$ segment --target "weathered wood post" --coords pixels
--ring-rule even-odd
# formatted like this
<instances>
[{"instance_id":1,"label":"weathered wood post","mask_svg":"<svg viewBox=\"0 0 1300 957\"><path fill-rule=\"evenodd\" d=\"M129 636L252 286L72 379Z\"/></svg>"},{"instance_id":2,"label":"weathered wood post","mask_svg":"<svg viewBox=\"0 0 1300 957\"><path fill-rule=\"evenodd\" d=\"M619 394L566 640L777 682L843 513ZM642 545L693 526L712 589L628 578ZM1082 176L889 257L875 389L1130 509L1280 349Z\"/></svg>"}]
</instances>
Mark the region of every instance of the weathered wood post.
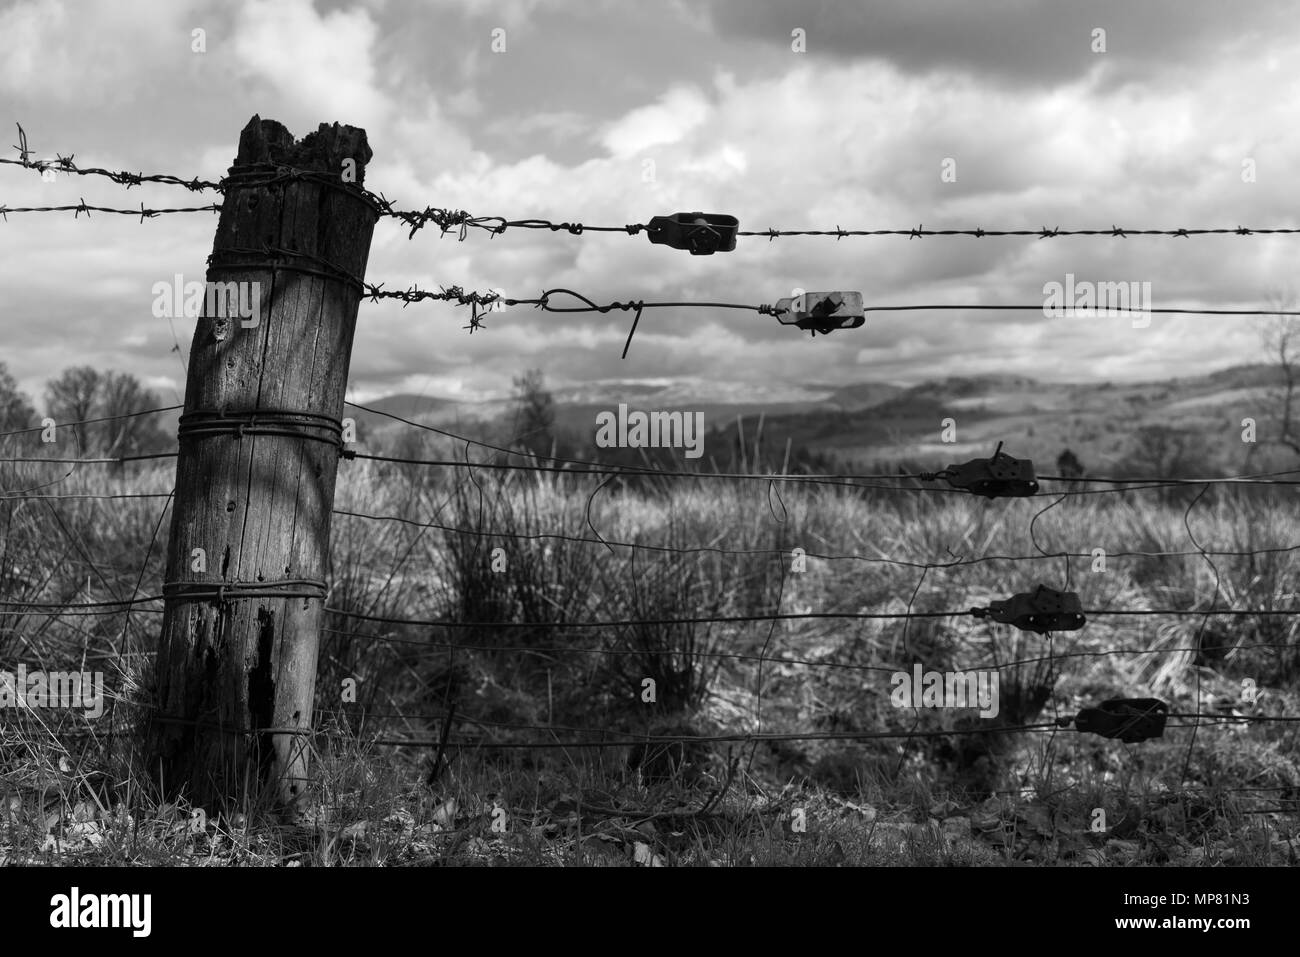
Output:
<instances>
[{"instance_id":1,"label":"weathered wood post","mask_svg":"<svg viewBox=\"0 0 1300 957\"><path fill-rule=\"evenodd\" d=\"M293 807L306 784L320 627L327 588L329 534L341 440L341 420L358 304L377 212L360 188L371 154L363 129L323 124L299 143L278 123L254 116L242 132L236 162L230 170L207 275L205 303L191 348L164 587L165 610L157 662L157 700L147 732L146 750L153 779L170 795L181 794L210 810L230 804L269 784L282 804ZM222 302L218 286L239 295Z\"/></svg>"}]
</instances>

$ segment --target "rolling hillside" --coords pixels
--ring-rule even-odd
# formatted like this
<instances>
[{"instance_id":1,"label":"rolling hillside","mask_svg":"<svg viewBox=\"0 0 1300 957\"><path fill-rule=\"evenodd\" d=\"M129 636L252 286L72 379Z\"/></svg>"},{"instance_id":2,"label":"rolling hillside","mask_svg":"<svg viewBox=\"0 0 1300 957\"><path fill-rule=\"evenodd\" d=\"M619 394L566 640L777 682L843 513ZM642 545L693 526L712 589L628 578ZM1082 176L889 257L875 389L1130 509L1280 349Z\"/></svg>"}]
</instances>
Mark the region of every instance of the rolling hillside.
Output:
<instances>
[{"instance_id":1,"label":"rolling hillside","mask_svg":"<svg viewBox=\"0 0 1300 957\"><path fill-rule=\"evenodd\" d=\"M593 456L596 415L626 402L630 409L703 412L706 434L705 461L732 462L740 456L742 434L745 454L752 462L756 440L765 463L780 466L787 447L854 463L911 459L937 463L965 455L989 454L998 441L1005 441L1009 452L1047 463L1068 447L1093 471L1102 471L1133 455L1147 429L1179 432L1183 445L1205 447L1205 461L1233 466L1246 454L1240 436L1242 418L1255 417L1261 438L1267 437L1279 405L1280 370L1266 366L1238 366L1203 376L1137 383L1059 383L1020 377L965 377L928 381L908 387L886 383L790 386L697 381L625 382L610 380L554 390L557 432L575 448ZM475 438L507 442L512 431L512 403L507 395L477 403L397 394L366 404L371 408ZM389 418L354 411L365 443L383 443L403 427ZM939 433L946 418L956 421L956 443L942 443Z\"/></svg>"}]
</instances>

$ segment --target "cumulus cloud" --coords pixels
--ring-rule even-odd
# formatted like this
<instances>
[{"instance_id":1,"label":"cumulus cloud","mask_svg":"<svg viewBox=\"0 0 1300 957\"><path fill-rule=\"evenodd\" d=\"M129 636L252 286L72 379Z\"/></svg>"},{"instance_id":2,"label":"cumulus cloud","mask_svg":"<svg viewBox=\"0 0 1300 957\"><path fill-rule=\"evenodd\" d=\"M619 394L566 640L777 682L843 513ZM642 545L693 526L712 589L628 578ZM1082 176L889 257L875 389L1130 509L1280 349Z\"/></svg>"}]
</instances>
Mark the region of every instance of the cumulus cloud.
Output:
<instances>
[{"instance_id":1,"label":"cumulus cloud","mask_svg":"<svg viewBox=\"0 0 1300 957\"><path fill-rule=\"evenodd\" d=\"M700 91L692 88L677 88L667 92L657 102L634 110L609 125L601 137L602 143L612 155L619 157L635 154L649 147L678 143L705 122L709 115L709 105Z\"/></svg>"},{"instance_id":2,"label":"cumulus cloud","mask_svg":"<svg viewBox=\"0 0 1300 957\"><path fill-rule=\"evenodd\" d=\"M237 19L233 46L242 73L267 84L277 99L300 115L369 125L384 120L392 104L379 87L372 53L379 28L367 11L355 10L318 14L310 0L246 0Z\"/></svg>"},{"instance_id":3,"label":"cumulus cloud","mask_svg":"<svg viewBox=\"0 0 1300 957\"><path fill-rule=\"evenodd\" d=\"M1086 4L1066 4L1044 0L924 0L890 0L869 4L844 3L792 4L778 0L713 0L706 6L720 35L743 37L789 52L793 28L805 30L807 57L886 60L911 75L938 71L971 74L983 81L1033 88L1077 80L1100 65L1113 72L1115 82L1158 76L1172 64L1191 63L1211 67L1230 44L1264 43L1278 32L1288 32L1294 20L1294 6L1286 0L1258 0L1249 6L1249 17L1241 7L1210 0L1095 0ZM1105 52L1098 52L1093 37L1095 29L1105 30Z\"/></svg>"},{"instance_id":4,"label":"cumulus cloud","mask_svg":"<svg viewBox=\"0 0 1300 957\"><path fill-rule=\"evenodd\" d=\"M218 177L234 157L235 135L253 113L283 121L298 136L332 120L366 126L375 156L366 183L408 209L435 206L504 217L618 226L695 208L739 216L743 229L958 227L1296 225L1300 186L1289 170L1300 143L1293 117L1300 102L1300 36L1267 1L1247 19L1210 5L969 3L879 4L865 17L846 4L780 5L761 0L618 11L617 5L375 0L360 6L302 0L248 0L233 9L205 2L114 5L19 0L0 11L8 55L0 64L0 91L18 102L38 155L76 151L78 163ZM1161 322L1121 337L1085 325L1050 327L1029 313L873 313L864 328L814 340L746 310L647 309L627 361L618 358L632 315L506 310L469 337L465 311L446 305L364 304L352 363L354 385L370 394L426 381L472 394L500 387L527 365L543 364L556 380L717 374L760 381L904 380L997 369L1076 378L1162 375L1172 363L1189 372L1258 357L1247 321ZM529 298L550 287L573 288L599 303L637 299L763 304L801 289L859 289L868 303L1035 303L1048 279L1151 280L1158 305L1259 307L1288 278L1295 237L1093 240L742 237L734 253L698 258L619 233L511 229L500 235L416 233L386 219L376 226L367 278L389 287L454 285ZM78 346L77 362L111 363L128 342L134 371L160 381L179 372L171 330L147 314L134 290L175 272L198 273L211 246L214 216L80 219L14 214L0 229L6 358L30 391L69 360L67 348L50 349L48 329ZM124 193L113 184L65 177L55 186L9 167L4 202L166 206L208 202L163 186ZM1104 18L1110 53L1086 50L1087 26ZM492 54L487 27L510 30L510 53ZM208 29L208 55L189 53L189 30ZM808 54L789 51L790 28L808 28ZM951 158L957 181L939 176Z\"/></svg>"},{"instance_id":5,"label":"cumulus cloud","mask_svg":"<svg viewBox=\"0 0 1300 957\"><path fill-rule=\"evenodd\" d=\"M37 102L78 103L128 102L132 94L179 68L190 53L190 28L194 3L183 0L108 0L91 4L60 0L20 0L0 12L0 37L4 37L5 51L0 60L0 91Z\"/></svg>"}]
</instances>

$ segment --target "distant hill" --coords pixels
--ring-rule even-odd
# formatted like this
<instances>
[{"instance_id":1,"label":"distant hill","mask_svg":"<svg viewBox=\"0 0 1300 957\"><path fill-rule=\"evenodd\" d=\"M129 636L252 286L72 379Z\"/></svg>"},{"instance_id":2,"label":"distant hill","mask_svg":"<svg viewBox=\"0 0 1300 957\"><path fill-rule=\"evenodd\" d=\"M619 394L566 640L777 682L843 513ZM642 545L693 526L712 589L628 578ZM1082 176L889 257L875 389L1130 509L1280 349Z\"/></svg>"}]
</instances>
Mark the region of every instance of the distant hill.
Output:
<instances>
[{"instance_id":1,"label":"distant hill","mask_svg":"<svg viewBox=\"0 0 1300 957\"><path fill-rule=\"evenodd\" d=\"M504 399L481 403L469 403L435 397L406 394L396 394L360 404L373 412L345 405L345 415L356 418L360 443L371 446L390 443L398 434L411 432L411 428L392 416L460 434L469 433L477 438L485 423L489 423L508 413L510 402Z\"/></svg>"},{"instance_id":2,"label":"distant hill","mask_svg":"<svg viewBox=\"0 0 1300 957\"><path fill-rule=\"evenodd\" d=\"M1251 417L1263 425L1274 413L1270 399L1282 381L1279 368L1253 364L1223 369L1207 375L1137 383L1072 383L1041 381L1022 376L949 377L908 386L869 382L845 385L720 382L707 380L601 381L554 389L558 428L594 452L595 415L626 403L630 409L702 412L707 435L704 462L731 463L742 450L752 460L755 443L779 465L787 448L858 462L915 459L939 462L990 452L1000 440L1012 454L1049 462L1068 446L1088 467L1103 471L1129 453L1138 429L1160 426L1184 432L1211 446L1216 453L1235 454L1240 448L1241 419ZM396 395L366 403L371 408L474 437L508 434L512 403L508 397L472 403L425 396ZM353 410L366 435L377 441L407 429L393 420ZM957 443L940 442L943 420L955 419Z\"/></svg>"}]
</instances>

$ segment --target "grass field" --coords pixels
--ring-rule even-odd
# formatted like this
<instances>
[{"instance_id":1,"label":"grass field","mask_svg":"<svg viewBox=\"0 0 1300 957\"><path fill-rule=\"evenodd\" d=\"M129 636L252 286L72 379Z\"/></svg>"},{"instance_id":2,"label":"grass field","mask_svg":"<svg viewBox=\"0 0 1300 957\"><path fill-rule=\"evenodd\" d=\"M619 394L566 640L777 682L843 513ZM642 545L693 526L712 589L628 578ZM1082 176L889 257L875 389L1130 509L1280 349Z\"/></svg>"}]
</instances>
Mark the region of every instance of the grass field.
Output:
<instances>
[{"instance_id":1,"label":"grass field","mask_svg":"<svg viewBox=\"0 0 1300 957\"><path fill-rule=\"evenodd\" d=\"M1300 779L1296 723L1171 719L1163 738L1128 744L1061 728L1006 733L998 728L1053 722L1108 698L1161 697L1175 715L1295 716L1300 647L1295 616L1227 617L1212 608L1297 608L1299 516L1292 497L1176 490L988 501L964 495L694 479L631 489L563 475L413 468L352 461L339 474L331 590L317 689L316 791L291 825L257 802L226 810L161 803L142 769L133 734L149 701L161 602L91 616L9 605L0 619L0 669L104 671L108 708L98 720L60 711L0 712L0 860L15 862L254 864L1073 864L1295 864ZM0 504L0 592L5 600L61 606L160 594L172 466L77 472L42 494L161 494L160 498L13 500ZM1046 637L972 617L763 619L772 615L962 611L1042 584L1079 591L1084 609L1196 611L1200 616L1093 616L1082 630ZM1000 713L893 707L890 676L918 661L928 670L997 669ZM880 732L923 736L506 750L489 743L594 742L611 732L701 736L758 732L797 734ZM398 736L436 740L452 707L451 747L435 767L433 747L397 748L374 742ZM563 628L570 623L745 617L761 620ZM33 488L53 473L9 469L6 488ZM449 628L375 621L358 617L447 621ZM644 679L655 680L656 702L643 702ZM509 621L511 628L455 627Z\"/></svg>"}]
</instances>

